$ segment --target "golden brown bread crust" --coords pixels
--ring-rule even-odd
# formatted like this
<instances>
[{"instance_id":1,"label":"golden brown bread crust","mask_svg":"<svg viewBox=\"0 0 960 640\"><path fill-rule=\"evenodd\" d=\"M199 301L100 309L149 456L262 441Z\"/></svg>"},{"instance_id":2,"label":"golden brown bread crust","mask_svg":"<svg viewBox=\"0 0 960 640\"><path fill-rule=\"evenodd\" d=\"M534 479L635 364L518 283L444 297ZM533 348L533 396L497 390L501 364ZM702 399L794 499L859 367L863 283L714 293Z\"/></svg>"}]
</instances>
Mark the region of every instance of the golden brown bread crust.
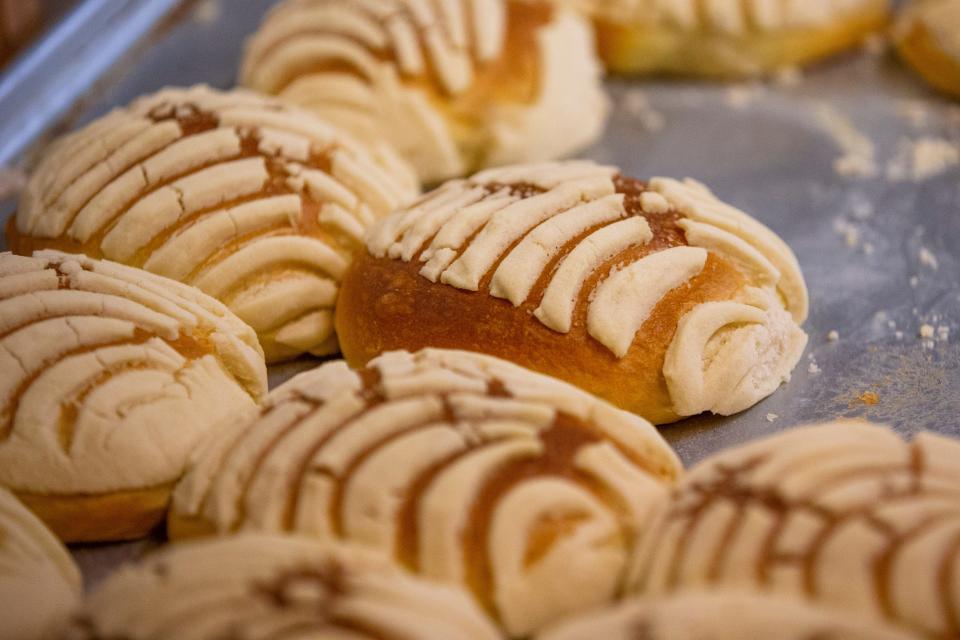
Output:
<instances>
[{"instance_id":1,"label":"golden brown bread crust","mask_svg":"<svg viewBox=\"0 0 960 640\"><path fill-rule=\"evenodd\" d=\"M960 59L950 55L931 30L928 24L914 16L912 12L907 12L902 20L898 25L895 39L898 52L929 84L942 91L955 97L960 97Z\"/></svg>"},{"instance_id":2,"label":"golden brown bread crust","mask_svg":"<svg viewBox=\"0 0 960 640\"><path fill-rule=\"evenodd\" d=\"M726 299L742 285L742 276L724 259L712 255L702 273L687 285L666 295L642 328L635 342L644 345L621 360L586 333L586 300L580 300L571 332L559 335L532 317L536 304L528 301L519 307L488 295L489 277L478 293L432 283L419 275L419 264L372 257L368 252L360 252L344 279L337 309L337 329L344 358L354 367L360 367L382 352L400 349L415 350L432 347L478 351L510 360L533 370L566 380L612 403L639 414L656 424L672 422L680 418L671 408L662 369L665 355L681 315L701 302ZM613 266L612 262L591 278L595 281L603 279ZM541 281L531 299L537 300L545 285ZM647 247L637 249L638 256Z\"/></svg>"},{"instance_id":3,"label":"golden brown bread crust","mask_svg":"<svg viewBox=\"0 0 960 640\"><path fill-rule=\"evenodd\" d=\"M18 492L17 497L32 511L63 541L69 543L133 540L144 537L162 522L168 507L174 483L168 483L163 485L146 489L116 492L97 495L43 495Z\"/></svg>"},{"instance_id":4,"label":"golden brown bread crust","mask_svg":"<svg viewBox=\"0 0 960 640\"><path fill-rule=\"evenodd\" d=\"M685 28L657 23L624 19L622 11L617 15L599 15L596 21L599 54L611 72L626 74L642 74L657 73L723 78L767 74L791 66L807 65L856 46L868 35L882 29L889 21L889 8L884 0L864 2L864 9L840 16L821 24L768 30L752 24L741 33L728 33L709 23L706 17L699 18L706 23Z\"/></svg>"},{"instance_id":5,"label":"golden brown bread crust","mask_svg":"<svg viewBox=\"0 0 960 640\"><path fill-rule=\"evenodd\" d=\"M798 325L806 316L806 290L796 259L781 239L746 214L720 202L701 184L657 178L648 183L619 175L615 169L578 161L491 169L467 180L450 182L374 226L343 281L336 320L344 357L356 367L385 351L431 347L477 351L494 355L574 384L658 424L707 411L728 414L743 410L773 392L797 362L806 340Z\"/></svg>"}]
</instances>

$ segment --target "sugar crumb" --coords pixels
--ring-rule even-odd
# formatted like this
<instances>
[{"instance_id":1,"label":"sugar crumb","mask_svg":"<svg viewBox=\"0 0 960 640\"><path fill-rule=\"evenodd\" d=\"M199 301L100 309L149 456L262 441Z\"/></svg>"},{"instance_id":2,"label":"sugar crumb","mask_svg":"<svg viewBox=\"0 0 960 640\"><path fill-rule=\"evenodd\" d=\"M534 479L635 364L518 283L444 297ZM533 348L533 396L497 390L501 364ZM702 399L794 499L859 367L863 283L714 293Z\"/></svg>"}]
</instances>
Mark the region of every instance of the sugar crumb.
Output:
<instances>
[{"instance_id":1,"label":"sugar crumb","mask_svg":"<svg viewBox=\"0 0 960 640\"><path fill-rule=\"evenodd\" d=\"M779 417L779 415L775 413L770 413L766 414L766 420L771 423L775 422Z\"/></svg>"},{"instance_id":2,"label":"sugar crumb","mask_svg":"<svg viewBox=\"0 0 960 640\"><path fill-rule=\"evenodd\" d=\"M828 332L827 337L828 341L833 342L835 342L839 340L839 335L838 331L834 330L832 330Z\"/></svg>"},{"instance_id":3,"label":"sugar crumb","mask_svg":"<svg viewBox=\"0 0 960 640\"><path fill-rule=\"evenodd\" d=\"M939 270L939 262L935 254L925 247L921 247L919 253L919 261L922 266L926 266L935 271Z\"/></svg>"},{"instance_id":4,"label":"sugar crumb","mask_svg":"<svg viewBox=\"0 0 960 640\"><path fill-rule=\"evenodd\" d=\"M935 329L932 325L926 324L922 324L919 330L919 335L921 338L928 339L933 338L935 334Z\"/></svg>"}]
</instances>

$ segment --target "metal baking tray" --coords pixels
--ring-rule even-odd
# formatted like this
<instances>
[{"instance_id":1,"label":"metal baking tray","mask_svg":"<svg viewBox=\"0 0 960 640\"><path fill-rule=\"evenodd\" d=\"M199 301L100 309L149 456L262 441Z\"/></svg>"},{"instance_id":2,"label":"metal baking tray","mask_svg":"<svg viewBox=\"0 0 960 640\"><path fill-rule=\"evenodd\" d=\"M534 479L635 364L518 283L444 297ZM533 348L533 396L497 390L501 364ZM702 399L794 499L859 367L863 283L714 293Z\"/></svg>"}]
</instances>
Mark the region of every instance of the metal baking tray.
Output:
<instances>
[{"instance_id":1,"label":"metal baking tray","mask_svg":"<svg viewBox=\"0 0 960 640\"><path fill-rule=\"evenodd\" d=\"M700 416L661 429L688 466L720 449L799 424L841 417L858 417L889 423L906 436L927 429L960 436L960 161L960 105L932 93L878 42L799 74L786 73L768 83L714 84L689 81L611 79L608 83L615 108L605 138L582 155L615 164L634 177L692 176L710 185L719 196L753 214L784 237L798 254L811 293L810 344L790 383L752 409L730 418ZM6 164L4 185L18 184L37 150L52 135L80 125L144 93L166 86L204 82L224 89L233 85L244 38L256 28L272 0L87 0L0 78L0 164ZM82 546L73 549L91 585L117 564L161 542L160 537L131 544ZM272 386L319 362L305 359L271 369ZM15 198L0 202L0 214L5 219L15 207Z\"/></svg>"}]
</instances>

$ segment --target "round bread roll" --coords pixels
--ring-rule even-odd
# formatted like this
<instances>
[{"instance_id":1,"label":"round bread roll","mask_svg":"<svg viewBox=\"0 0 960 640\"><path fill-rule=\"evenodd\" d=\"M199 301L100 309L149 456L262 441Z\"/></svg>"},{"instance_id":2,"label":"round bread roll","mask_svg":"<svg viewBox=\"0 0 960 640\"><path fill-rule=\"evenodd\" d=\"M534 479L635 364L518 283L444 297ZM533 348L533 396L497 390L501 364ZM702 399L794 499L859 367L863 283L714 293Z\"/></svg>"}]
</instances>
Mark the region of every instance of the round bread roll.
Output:
<instances>
[{"instance_id":1,"label":"round bread roll","mask_svg":"<svg viewBox=\"0 0 960 640\"><path fill-rule=\"evenodd\" d=\"M631 601L609 610L584 616L564 623L538 636L537 640L830 640L917 640L915 636L877 622L817 608L801 602L761 595L732 592L690 592L661 599Z\"/></svg>"},{"instance_id":2,"label":"round bread roll","mask_svg":"<svg viewBox=\"0 0 960 640\"><path fill-rule=\"evenodd\" d=\"M281 97L314 110L327 119L368 140L389 140L416 168L422 180L433 182L470 173L486 166L551 159L575 152L593 142L601 133L609 110L589 22L553 0L444 0L436 3L413 0L287 0L274 9L248 45L240 78L246 86Z\"/></svg>"},{"instance_id":3,"label":"round bread roll","mask_svg":"<svg viewBox=\"0 0 960 640\"><path fill-rule=\"evenodd\" d=\"M26 255L36 248L53 248L116 261L190 284L221 300L257 331L269 362L307 353L323 355L337 352L332 313L340 279L367 226L376 218L416 195L418 188L409 166L385 147L367 149L313 115L246 92L222 93L199 85L189 89L167 89L121 108L52 145L29 180L14 221L8 227L8 242L15 252Z\"/></svg>"},{"instance_id":4,"label":"round bread roll","mask_svg":"<svg viewBox=\"0 0 960 640\"><path fill-rule=\"evenodd\" d=\"M885 26L889 16L889 0L578 0L596 17L598 50L610 70L621 73L661 73L718 77L736 77L762 74L797 65L806 64L859 44L865 36Z\"/></svg>"},{"instance_id":5,"label":"round bread roll","mask_svg":"<svg viewBox=\"0 0 960 640\"><path fill-rule=\"evenodd\" d=\"M748 589L807 599L827 608L886 619L925 637L954 638L960 634L960 588L960 442L925 432L909 443L887 428L856 422L838 422L791 431L723 452L700 464L685 478L647 536L629 588L651 595L702 587Z\"/></svg>"},{"instance_id":6,"label":"round bread roll","mask_svg":"<svg viewBox=\"0 0 960 640\"><path fill-rule=\"evenodd\" d=\"M101 640L120 638L127 640L218 640L229 638L368 640L497 640L500 635L469 598L459 591L412 578L383 557L353 547L326 545L294 536L248 535L171 547L152 555L138 565L123 567L89 597L65 638L71 640Z\"/></svg>"},{"instance_id":7,"label":"round bread roll","mask_svg":"<svg viewBox=\"0 0 960 640\"><path fill-rule=\"evenodd\" d=\"M933 86L956 97L960 97L960 0L914 0L901 14L894 31L894 39L901 56L908 62Z\"/></svg>"},{"instance_id":8,"label":"round bread roll","mask_svg":"<svg viewBox=\"0 0 960 640\"><path fill-rule=\"evenodd\" d=\"M79 602L82 583L80 574L68 552L47 528L9 492L0 487L0 635L7 640L46 640L53 637Z\"/></svg>"},{"instance_id":9,"label":"round bread roll","mask_svg":"<svg viewBox=\"0 0 960 640\"><path fill-rule=\"evenodd\" d=\"M162 520L175 481L182 475L188 456L204 435L218 431L218 424L240 411L251 410L266 391L266 371L255 333L219 303L193 288L143 271L108 262L48 251L25 257L0 253L0 485L9 488L65 541L96 541L140 537Z\"/></svg>"},{"instance_id":10,"label":"round bread roll","mask_svg":"<svg viewBox=\"0 0 960 640\"><path fill-rule=\"evenodd\" d=\"M512 636L525 636L558 617L610 601L619 592L630 553L653 508L667 497L667 487L682 470L676 456L650 424L561 382L487 356L465 352L430 350L412 355L403 351L386 354L354 373L342 362L332 363L298 377L274 391L259 417L248 423L235 438L213 444L177 488L167 528L172 538L247 530L299 532L324 539L338 538L380 549L422 576L467 588Z\"/></svg>"},{"instance_id":11,"label":"round bread roll","mask_svg":"<svg viewBox=\"0 0 960 640\"><path fill-rule=\"evenodd\" d=\"M620 175L616 169L579 161L488 170L469 179L450 182L405 209L397 210L369 232L367 246L344 277L337 317L342 350L348 362L357 367L384 350L436 347L484 351L577 385L657 424L708 411L726 415L741 411L773 392L789 376L807 341L799 325L807 315L807 291L792 250L771 231L742 212L724 204L699 183L658 178L646 183Z\"/></svg>"}]
</instances>

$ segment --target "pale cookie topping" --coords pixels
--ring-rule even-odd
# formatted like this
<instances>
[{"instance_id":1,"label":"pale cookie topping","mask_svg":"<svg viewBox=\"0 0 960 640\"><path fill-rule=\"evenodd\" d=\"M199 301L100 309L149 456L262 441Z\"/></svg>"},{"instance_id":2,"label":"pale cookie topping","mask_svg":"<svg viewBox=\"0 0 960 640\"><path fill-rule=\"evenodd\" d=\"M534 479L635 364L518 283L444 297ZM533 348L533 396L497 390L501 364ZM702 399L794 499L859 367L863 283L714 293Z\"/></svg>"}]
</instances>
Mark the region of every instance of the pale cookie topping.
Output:
<instances>
[{"instance_id":1,"label":"pale cookie topping","mask_svg":"<svg viewBox=\"0 0 960 640\"><path fill-rule=\"evenodd\" d=\"M561 623L554 629L538 636L537 640L748 640L916 640L915 636L895 629L877 621L815 607L800 601L734 591L692 592L661 599L634 600L612 609Z\"/></svg>"},{"instance_id":2,"label":"pale cookie topping","mask_svg":"<svg viewBox=\"0 0 960 640\"><path fill-rule=\"evenodd\" d=\"M661 26L684 31L714 33L732 36L742 36L750 34L822 27L855 14L859 11L876 5L876 0L580 0L581 4L587 7L598 16L616 22L626 22Z\"/></svg>"},{"instance_id":3,"label":"pale cookie topping","mask_svg":"<svg viewBox=\"0 0 960 640\"><path fill-rule=\"evenodd\" d=\"M373 360L366 369L355 373L340 361L299 376L275 391L260 415L233 438L212 446L176 489L170 524L171 535L251 530L295 531L322 538L340 538L383 550L410 569L429 578L468 588L512 636L525 636L558 617L609 601L618 593L629 554L652 509L665 498L668 484L682 471L677 457L645 420L619 410L570 385L489 356L459 351L428 350L417 353L391 352Z\"/></svg>"},{"instance_id":4,"label":"pale cookie topping","mask_svg":"<svg viewBox=\"0 0 960 640\"><path fill-rule=\"evenodd\" d=\"M182 474L188 456L201 438L235 411L253 407L266 392L266 372L255 333L222 305L194 288L129 267L50 251L29 258L0 253L0 484L22 494L78 495L151 488L175 481Z\"/></svg>"},{"instance_id":5,"label":"pale cookie topping","mask_svg":"<svg viewBox=\"0 0 960 640\"><path fill-rule=\"evenodd\" d=\"M21 640L43 640L51 637L78 604L81 592L81 576L67 550L39 520L9 492L0 487L0 622L3 637Z\"/></svg>"},{"instance_id":6,"label":"pale cookie topping","mask_svg":"<svg viewBox=\"0 0 960 640\"><path fill-rule=\"evenodd\" d=\"M516 307L529 305L535 318L558 333L570 333L580 308L586 308L585 331L619 359L640 347L634 338L664 298L702 275L710 255L728 262L741 273L745 284L735 299L696 305L681 318L662 369L678 416L710 411L734 414L769 394L788 377L807 341L799 326L808 313L807 289L794 254L778 236L748 215L718 200L707 188L691 180L654 179L647 185L621 178L615 169L581 161L489 169L468 179L452 181L381 221L368 234L367 247L372 256L422 264L420 274L429 281L506 299ZM626 192L637 184L643 187L639 207L625 207ZM611 271L606 278L596 281L603 268Z\"/></svg>"},{"instance_id":7,"label":"pale cookie topping","mask_svg":"<svg viewBox=\"0 0 960 640\"><path fill-rule=\"evenodd\" d=\"M305 106L368 140L388 140L416 166L422 179L431 182L458 176L488 165L549 159L569 154L594 140L601 132L609 108L600 83L600 73L589 23L569 9L540 0L337 0L287 0L274 9L249 43L241 74L242 84Z\"/></svg>"},{"instance_id":8,"label":"pale cookie topping","mask_svg":"<svg viewBox=\"0 0 960 640\"><path fill-rule=\"evenodd\" d=\"M134 640L220 640L226 638L269 638L275 640L317 638L336 640L497 640L500 635L469 598L459 591L413 578L382 557L354 547L319 544L315 541L291 536L245 535L228 539L173 546L152 555L139 564L123 567L87 598L83 608L64 637L71 640L103 640L119 638Z\"/></svg>"},{"instance_id":9,"label":"pale cookie topping","mask_svg":"<svg viewBox=\"0 0 960 640\"><path fill-rule=\"evenodd\" d=\"M707 587L759 591L808 600L828 609L885 619L925 637L949 638L960 633L956 612L960 604L956 582L960 551L960 442L926 432L907 443L888 428L857 422L838 422L798 429L723 452L705 461L686 476L658 517L658 525L650 528L636 567L632 588L649 595Z\"/></svg>"},{"instance_id":10,"label":"pale cookie topping","mask_svg":"<svg viewBox=\"0 0 960 640\"><path fill-rule=\"evenodd\" d=\"M11 244L21 254L33 247L53 247L111 259L191 284L220 299L258 332L269 360L303 353L328 354L338 350L331 319L340 278L367 228L376 218L414 196L418 188L407 165L383 146L368 150L312 115L246 92L222 93L200 86L189 89L168 89L139 100L62 139L49 150L24 191Z\"/></svg>"}]
</instances>

